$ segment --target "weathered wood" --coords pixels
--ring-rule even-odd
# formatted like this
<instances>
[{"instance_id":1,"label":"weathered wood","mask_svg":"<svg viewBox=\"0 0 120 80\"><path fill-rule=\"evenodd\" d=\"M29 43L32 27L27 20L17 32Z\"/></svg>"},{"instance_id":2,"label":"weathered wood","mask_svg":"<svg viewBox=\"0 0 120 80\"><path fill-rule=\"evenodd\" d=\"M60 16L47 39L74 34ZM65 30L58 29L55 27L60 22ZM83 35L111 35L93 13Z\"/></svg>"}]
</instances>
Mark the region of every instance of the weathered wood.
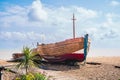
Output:
<instances>
[{"instance_id":1,"label":"weathered wood","mask_svg":"<svg viewBox=\"0 0 120 80\"><path fill-rule=\"evenodd\" d=\"M48 55L57 56L69 53L72 53L79 50L84 48L84 38L82 37L78 38L70 39L67 40L55 43L48 44L44 44L38 45L37 50L39 54L40 52L40 55Z\"/></svg>"}]
</instances>

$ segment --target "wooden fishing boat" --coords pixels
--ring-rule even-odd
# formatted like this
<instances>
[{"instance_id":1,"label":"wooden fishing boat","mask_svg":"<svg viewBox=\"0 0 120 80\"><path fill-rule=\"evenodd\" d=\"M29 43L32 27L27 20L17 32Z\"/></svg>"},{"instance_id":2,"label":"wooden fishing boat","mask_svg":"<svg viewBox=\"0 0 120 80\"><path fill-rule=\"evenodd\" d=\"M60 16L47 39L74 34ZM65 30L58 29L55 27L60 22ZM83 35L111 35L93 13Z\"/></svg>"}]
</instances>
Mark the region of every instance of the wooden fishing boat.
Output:
<instances>
[{"instance_id":1,"label":"wooden fishing boat","mask_svg":"<svg viewBox=\"0 0 120 80\"><path fill-rule=\"evenodd\" d=\"M12 55L13 59L17 59L24 56L24 54L22 53L13 53Z\"/></svg>"},{"instance_id":2,"label":"wooden fishing boat","mask_svg":"<svg viewBox=\"0 0 120 80\"><path fill-rule=\"evenodd\" d=\"M72 62L81 62L85 60L86 60L87 53L90 45L90 41L88 41L88 34L87 34L83 37L70 39L60 42L48 44L43 44L37 45L37 48L36 49L38 53L39 53L42 58L43 58L48 62L54 63L55 62L65 62L63 61ZM82 50L80 49L84 49L84 52L83 53L79 53L78 51L78 53L74 53L75 51Z\"/></svg>"},{"instance_id":3,"label":"wooden fishing boat","mask_svg":"<svg viewBox=\"0 0 120 80\"><path fill-rule=\"evenodd\" d=\"M74 16L74 13L73 15L73 20L72 18L73 22L73 38L71 39L69 39L59 42L47 44L37 44L37 48L33 49L33 51L39 54L45 61L53 63L56 62L67 62L65 61L70 62L81 62L86 60L87 53L89 49L90 43L90 41L88 39L88 34L87 34L83 37L76 38L75 35L75 20L76 20ZM84 49L84 52L83 53L77 52L79 53L74 53L77 51L82 49Z\"/></svg>"},{"instance_id":4,"label":"wooden fishing boat","mask_svg":"<svg viewBox=\"0 0 120 80\"><path fill-rule=\"evenodd\" d=\"M69 53L72 53L78 50L80 50L84 48L84 39L85 38L81 37L80 38L68 39L64 41L53 43L47 44L43 44L37 45L37 52L39 52L41 56L42 55L46 55L49 56L47 55L52 56L57 56Z\"/></svg>"}]
</instances>

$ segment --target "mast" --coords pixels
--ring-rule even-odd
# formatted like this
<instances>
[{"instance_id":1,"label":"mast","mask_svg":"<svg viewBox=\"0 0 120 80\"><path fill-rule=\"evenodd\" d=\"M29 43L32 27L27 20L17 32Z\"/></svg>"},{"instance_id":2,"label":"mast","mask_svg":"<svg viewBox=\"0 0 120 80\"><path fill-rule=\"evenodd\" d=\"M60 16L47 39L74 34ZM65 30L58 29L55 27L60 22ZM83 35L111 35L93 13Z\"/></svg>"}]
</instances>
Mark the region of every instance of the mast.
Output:
<instances>
[{"instance_id":1,"label":"mast","mask_svg":"<svg viewBox=\"0 0 120 80\"><path fill-rule=\"evenodd\" d=\"M73 19L72 17L73 23L73 38L75 38L75 20L76 20L73 12Z\"/></svg>"}]
</instances>

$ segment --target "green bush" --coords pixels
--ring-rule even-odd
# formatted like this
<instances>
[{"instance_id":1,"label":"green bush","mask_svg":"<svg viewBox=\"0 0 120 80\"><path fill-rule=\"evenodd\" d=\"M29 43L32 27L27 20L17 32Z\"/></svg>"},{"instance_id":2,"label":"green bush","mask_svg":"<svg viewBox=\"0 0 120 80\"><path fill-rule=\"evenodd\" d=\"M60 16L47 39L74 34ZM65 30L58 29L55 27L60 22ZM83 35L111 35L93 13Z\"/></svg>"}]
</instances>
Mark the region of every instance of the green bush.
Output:
<instances>
[{"instance_id":1,"label":"green bush","mask_svg":"<svg viewBox=\"0 0 120 80\"><path fill-rule=\"evenodd\" d=\"M37 80L47 80L46 76L44 74L36 73L34 75L34 79Z\"/></svg>"},{"instance_id":2,"label":"green bush","mask_svg":"<svg viewBox=\"0 0 120 80\"><path fill-rule=\"evenodd\" d=\"M48 80L48 77L47 79L46 75L39 73L29 73L25 75L21 75L21 76L16 78L15 80Z\"/></svg>"}]
</instances>

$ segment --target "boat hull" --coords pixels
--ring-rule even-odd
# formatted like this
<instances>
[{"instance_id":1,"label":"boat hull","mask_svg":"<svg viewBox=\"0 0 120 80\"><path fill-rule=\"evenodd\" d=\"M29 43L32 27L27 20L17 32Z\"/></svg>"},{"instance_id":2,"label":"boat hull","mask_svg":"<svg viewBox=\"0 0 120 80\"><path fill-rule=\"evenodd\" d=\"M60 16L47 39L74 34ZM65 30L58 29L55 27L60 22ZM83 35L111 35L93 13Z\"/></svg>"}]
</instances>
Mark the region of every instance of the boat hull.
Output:
<instances>
[{"instance_id":1,"label":"boat hull","mask_svg":"<svg viewBox=\"0 0 120 80\"><path fill-rule=\"evenodd\" d=\"M78 38L70 39L67 40L55 43L47 44L41 44L37 46L37 52L41 54L40 55L55 56L57 56L65 54L72 53L76 51L80 50L84 48L84 38L82 37Z\"/></svg>"},{"instance_id":2,"label":"boat hull","mask_svg":"<svg viewBox=\"0 0 120 80\"><path fill-rule=\"evenodd\" d=\"M53 63L58 62L62 62L71 61L80 62L84 61L84 54L82 53L76 53L78 54L74 53L65 53L67 54L56 56L41 56L48 62Z\"/></svg>"}]
</instances>

